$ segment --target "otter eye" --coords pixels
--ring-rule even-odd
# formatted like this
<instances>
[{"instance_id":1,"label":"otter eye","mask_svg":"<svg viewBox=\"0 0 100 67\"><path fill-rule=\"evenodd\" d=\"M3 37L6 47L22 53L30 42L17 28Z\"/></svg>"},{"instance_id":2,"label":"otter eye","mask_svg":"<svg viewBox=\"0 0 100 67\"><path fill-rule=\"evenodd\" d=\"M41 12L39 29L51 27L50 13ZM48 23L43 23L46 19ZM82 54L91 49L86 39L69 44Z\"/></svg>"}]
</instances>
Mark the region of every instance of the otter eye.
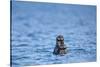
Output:
<instances>
[{"instance_id":1,"label":"otter eye","mask_svg":"<svg viewBox=\"0 0 100 67\"><path fill-rule=\"evenodd\" d=\"M57 40L62 40L59 38L57 38Z\"/></svg>"}]
</instances>

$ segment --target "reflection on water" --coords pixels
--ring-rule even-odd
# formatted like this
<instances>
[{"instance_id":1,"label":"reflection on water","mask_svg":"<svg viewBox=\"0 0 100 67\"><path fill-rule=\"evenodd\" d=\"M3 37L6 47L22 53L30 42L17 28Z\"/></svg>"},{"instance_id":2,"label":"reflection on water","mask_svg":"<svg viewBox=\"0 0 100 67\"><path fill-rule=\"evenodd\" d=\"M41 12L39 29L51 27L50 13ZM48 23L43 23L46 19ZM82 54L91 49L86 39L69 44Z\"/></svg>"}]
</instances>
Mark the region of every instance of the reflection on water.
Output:
<instances>
[{"instance_id":1,"label":"reflection on water","mask_svg":"<svg viewBox=\"0 0 100 67\"><path fill-rule=\"evenodd\" d=\"M96 61L96 17L95 19L96 11L96 7L94 6L89 6L71 5L63 5L55 4L37 3L19 2L13 2L12 7L13 7L12 14L12 41L11 39L12 45L12 63L13 67L20 67L21 65L24 66L33 65L52 64L73 63L82 62L89 62ZM59 34L63 35L65 39L65 43L67 47L68 51L66 55L62 56L57 55L53 55L53 51L56 43L56 38Z\"/></svg>"}]
</instances>

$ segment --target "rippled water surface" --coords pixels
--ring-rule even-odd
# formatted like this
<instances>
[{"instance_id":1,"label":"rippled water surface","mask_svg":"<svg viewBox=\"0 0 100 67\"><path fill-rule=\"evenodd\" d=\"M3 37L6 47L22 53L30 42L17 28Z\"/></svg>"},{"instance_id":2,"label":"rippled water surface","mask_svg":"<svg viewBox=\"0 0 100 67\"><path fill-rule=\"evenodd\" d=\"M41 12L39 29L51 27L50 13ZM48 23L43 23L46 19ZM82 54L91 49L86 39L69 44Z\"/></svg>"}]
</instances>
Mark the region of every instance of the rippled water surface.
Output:
<instances>
[{"instance_id":1,"label":"rippled water surface","mask_svg":"<svg viewBox=\"0 0 100 67\"><path fill-rule=\"evenodd\" d=\"M30 66L35 65L54 64L72 63L87 62L91 62L96 61L96 8L95 6L77 5L56 4L45 3L27 2L13 2L12 5L12 28L11 35L12 33L11 42L11 46L12 55L11 53L12 59L12 65L13 67ZM52 53L56 44L56 36L60 34L64 36L66 46L68 51L66 55L62 56L56 56Z\"/></svg>"}]
</instances>

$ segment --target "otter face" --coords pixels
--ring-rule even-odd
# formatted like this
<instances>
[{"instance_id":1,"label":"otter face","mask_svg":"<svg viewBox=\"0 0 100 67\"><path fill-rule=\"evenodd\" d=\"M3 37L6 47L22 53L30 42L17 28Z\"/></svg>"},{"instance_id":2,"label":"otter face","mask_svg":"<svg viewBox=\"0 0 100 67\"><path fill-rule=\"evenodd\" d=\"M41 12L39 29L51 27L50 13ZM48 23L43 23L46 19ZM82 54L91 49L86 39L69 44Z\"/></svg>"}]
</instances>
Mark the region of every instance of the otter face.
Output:
<instances>
[{"instance_id":1,"label":"otter face","mask_svg":"<svg viewBox=\"0 0 100 67\"><path fill-rule=\"evenodd\" d=\"M56 44L60 46L63 45L64 45L64 39L62 35L59 35L56 39Z\"/></svg>"}]
</instances>

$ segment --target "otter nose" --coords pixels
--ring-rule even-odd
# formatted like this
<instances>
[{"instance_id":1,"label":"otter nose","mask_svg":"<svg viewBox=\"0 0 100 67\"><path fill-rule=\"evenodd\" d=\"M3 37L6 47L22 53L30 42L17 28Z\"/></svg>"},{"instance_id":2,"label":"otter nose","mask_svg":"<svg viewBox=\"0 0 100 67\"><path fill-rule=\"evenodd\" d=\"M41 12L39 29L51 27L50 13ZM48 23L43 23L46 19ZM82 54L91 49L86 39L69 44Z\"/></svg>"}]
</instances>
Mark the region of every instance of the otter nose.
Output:
<instances>
[{"instance_id":1,"label":"otter nose","mask_svg":"<svg viewBox=\"0 0 100 67\"><path fill-rule=\"evenodd\" d=\"M64 38L59 38L62 40L64 40Z\"/></svg>"}]
</instances>

